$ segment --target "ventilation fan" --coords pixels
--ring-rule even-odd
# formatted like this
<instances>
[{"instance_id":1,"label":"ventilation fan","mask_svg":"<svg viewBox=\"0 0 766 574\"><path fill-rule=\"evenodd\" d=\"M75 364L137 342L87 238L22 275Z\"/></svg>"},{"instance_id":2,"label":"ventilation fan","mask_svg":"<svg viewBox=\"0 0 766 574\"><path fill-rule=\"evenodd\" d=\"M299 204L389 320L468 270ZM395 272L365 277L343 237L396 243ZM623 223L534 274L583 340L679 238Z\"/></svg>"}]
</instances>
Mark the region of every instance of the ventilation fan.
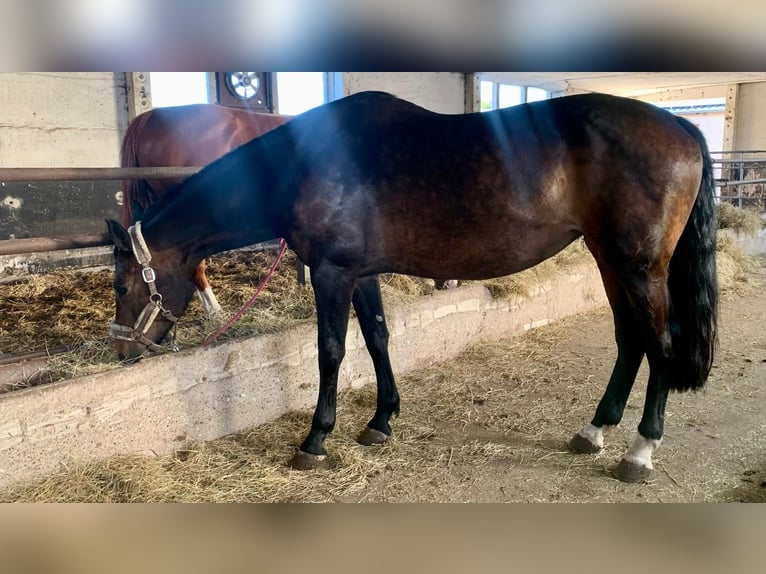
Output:
<instances>
[{"instance_id":1,"label":"ventilation fan","mask_svg":"<svg viewBox=\"0 0 766 574\"><path fill-rule=\"evenodd\" d=\"M233 94L242 99L249 99L253 97L259 92L260 86L260 80L258 76L258 72L226 72L226 79L228 87Z\"/></svg>"}]
</instances>

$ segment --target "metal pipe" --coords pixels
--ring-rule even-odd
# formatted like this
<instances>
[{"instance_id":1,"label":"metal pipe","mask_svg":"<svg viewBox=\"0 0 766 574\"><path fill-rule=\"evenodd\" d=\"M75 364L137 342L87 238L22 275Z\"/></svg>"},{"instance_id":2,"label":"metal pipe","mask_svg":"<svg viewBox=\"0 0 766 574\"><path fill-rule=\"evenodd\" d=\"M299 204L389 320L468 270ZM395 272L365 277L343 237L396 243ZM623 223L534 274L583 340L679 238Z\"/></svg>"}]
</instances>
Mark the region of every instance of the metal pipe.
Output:
<instances>
[{"instance_id":1,"label":"metal pipe","mask_svg":"<svg viewBox=\"0 0 766 574\"><path fill-rule=\"evenodd\" d=\"M185 178L197 173L203 168L195 165L195 167L140 167L122 168L118 167L112 168L0 168L0 182L25 182L58 181L103 180Z\"/></svg>"},{"instance_id":2,"label":"metal pipe","mask_svg":"<svg viewBox=\"0 0 766 574\"><path fill-rule=\"evenodd\" d=\"M0 255L17 255L30 253L103 246L112 245L111 239L107 234L91 235L81 235L62 236L52 237L42 237L6 240L0 240Z\"/></svg>"},{"instance_id":3,"label":"metal pipe","mask_svg":"<svg viewBox=\"0 0 766 574\"><path fill-rule=\"evenodd\" d=\"M754 179L752 180L717 180L715 184L718 187L745 186L746 185L753 184L766 183L766 179Z\"/></svg>"},{"instance_id":4,"label":"metal pipe","mask_svg":"<svg viewBox=\"0 0 766 574\"><path fill-rule=\"evenodd\" d=\"M720 159L712 158L712 164L741 164L762 163L766 164L766 157L762 158L742 159Z\"/></svg>"},{"instance_id":5,"label":"metal pipe","mask_svg":"<svg viewBox=\"0 0 766 574\"><path fill-rule=\"evenodd\" d=\"M70 351L70 347L65 345L60 345L49 349L34 351L12 355L4 356L0 357L0 366L4 366L10 364L19 363L39 359L46 358L65 353Z\"/></svg>"}]
</instances>

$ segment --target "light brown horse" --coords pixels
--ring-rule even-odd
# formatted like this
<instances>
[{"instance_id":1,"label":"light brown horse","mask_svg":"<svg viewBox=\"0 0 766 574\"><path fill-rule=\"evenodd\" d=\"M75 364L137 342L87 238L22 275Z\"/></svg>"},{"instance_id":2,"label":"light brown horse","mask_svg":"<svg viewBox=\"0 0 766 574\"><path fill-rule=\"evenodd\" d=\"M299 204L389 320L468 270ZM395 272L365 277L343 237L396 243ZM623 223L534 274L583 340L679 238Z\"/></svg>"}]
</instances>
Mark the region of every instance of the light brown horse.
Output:
<instances>
[{"instance_id":1,"label":"light brown horse","mask_svg":"<svg viewBox=\"0 0 766 574\"><path fill-rule=\"evenodd\" d=\"M175 107L157 108L143 113L131 121L123 138L120 157L121 167L185 167L204 166L244 143L285 123L289 117L209 104L195 104ZM123 199L122 219L126 228L140 218L146 208L174 186L180 183L181 179L158 179L136 180L124 180L122 185ZM209 314L220 311L220 306L205 275L205 264L204 259L195 270L194 280L203 309Z\"/></svg>"},{"instance_id":2,"label":"light brown horse","mask_svg":"<svg viewBox=\"0 0 766 574\"><path fill-rule=\"evenodd\" d=\"M198 262L212 254L281 236L310 268L317 310L319 394L310 430L291 463L295 468L316 468L328 464L324 441L335 425L337 380L344 353L350 306L354 306L377 377L377 409L359 439L363 444L384 443L391 434L390 417L399 412L400 402L388 354L388 337L377 274L391 272L421 276L481 279L514 273L543 261L582 236L598 264L614 317L618 359L593 419L568 442L574 452L592 452L603 448L604 430L620 422L643 357L648 357L649 377L637 438L614 471L624 481L643 481L652 471L652 455L663 436L665 407L669 392L702 388L711 370L717 334L716 213L712 164L703 135L691 123L644 102L598 94L563 97L481 114L440 115L384 93L365 92L321 106L232 151L163 196L128 231L113 220L107 225L115 245L116 345L119 355L134 360L162 339L186 309L194 291L193 272Z\"/></svg>"}]
</instances>

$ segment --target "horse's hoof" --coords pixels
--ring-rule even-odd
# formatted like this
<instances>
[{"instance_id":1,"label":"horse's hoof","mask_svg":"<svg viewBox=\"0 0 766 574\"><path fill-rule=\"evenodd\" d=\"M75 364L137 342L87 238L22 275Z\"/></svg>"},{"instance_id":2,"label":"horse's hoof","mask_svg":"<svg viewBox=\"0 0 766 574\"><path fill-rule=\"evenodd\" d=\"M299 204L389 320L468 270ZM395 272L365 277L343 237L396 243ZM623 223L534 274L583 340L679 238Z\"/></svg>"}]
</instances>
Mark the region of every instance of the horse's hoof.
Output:
<instances>
[{"instance_id":1,"label":"horse's hoof","mask_svg":"<svg viewBox=\"0 0 766 574\"><path fill-rule=\"evenodd\" d=\"M298 450L289 463L290 468L297 470L326 470L330 468L329 460L327 455L316 455L299 450Z\"/></svg>"},{"instance_id":2,"label":"horse's hoof","mask_svg":"<svg viewBox=\"0 0 766 574\"><path fill-rule=\"evenodd\" d=\"M357 439L358 443L365 446L380 445L384 444L389 440L390 436L378 430L367 427L360 433Z\"/></svg>"},{"instance_id":3,"label":"horse's hoof","mask_svg":"<svg viewBox=\"0 0 766 574\"><path fill-rule=\"evenodd\" d=\"M591 454L599 452L602 448L592 442L587 438L578 433L574 435L567 445L570 451L576 454Z\"/></svg>"},{"instance_id":4,"label":"horse's hoof","mask_svg":"<svg viewBox=\"0 0 766 574\"><path fill-rule=\"evenodd\" d=\"M622 459L618 465L613 471L613 475L620 481L628 483L636 483L645 481L652 474L652 469L641 465Z\"/></svg>"}]
</instances>

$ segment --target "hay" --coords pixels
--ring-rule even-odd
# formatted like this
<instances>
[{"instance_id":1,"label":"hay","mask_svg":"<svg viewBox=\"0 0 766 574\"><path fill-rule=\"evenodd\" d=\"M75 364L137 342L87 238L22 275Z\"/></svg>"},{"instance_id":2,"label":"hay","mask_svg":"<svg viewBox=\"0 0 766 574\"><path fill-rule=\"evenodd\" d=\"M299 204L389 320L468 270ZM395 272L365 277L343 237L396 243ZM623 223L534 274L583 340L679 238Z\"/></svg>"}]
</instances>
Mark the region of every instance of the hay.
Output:
<instances>
[{"instance_id":1,"label":"hay","mask_svg":"<svg viewBox=\"0 0 766 574\"><path fill-rule=\"evenodd\" d=\"M72 346L69 352L52 356L49 360L49 370L45 375L45 379L37 384L79 377L101 372L121 366L108 339L99 339L101 340L83 341Z\"/></svg>"},{"instance_id":2,"label":"hay","mask_svg":"<svg viewBox=\"0 0 766 574\"><path fill-rule=\"evenodd\" d=\"M208 264L208 276L224 312L214 317L206 317L196 298L178 327L178 342L180 348L190 348L198 345L224 323L252 297L274 259L272 252L241 251L211 260ZM315 317L313 291L309 285L299 285L296 276L296 256L289 250L269 283L254 304L240 320L217 340L222 342L230 339L266 333L282 332L298 325L313 321Z\"/></svg>"},{"instance_id":3,"label":"hay","mask_svg":"<svg viewBox=\"0 0 766 574\"><path fill-rule=\"evenodd\" d=\"M63 271L31 277L24 281L4 286L0 298L0 356L64 345L73 348L71 352L51 358L52 370L42 382L83 375L119 366L116 355L106 337L114 312L111 270L97 272ZM178 329L178 347L186 348L197 346L221 325L251 297L273 260L273 253L243 250L215 257L208 264L208 274L224 312L214 318L207 318L195 296ZM311 286L297 284L295 268L295 255L290 251L255 304L236 325L221 337L219 341L269 332L283 331L314 319L314 301Z\"/></svg>"},{"instance_id":4,"label":"hay","mask_svg":"<svg viewBox=\"0 0 766 574\"><path fill-rule=\"evenodd\" d=\"M541 288L559 274L567 272L592 259L583 239L579 239L555 256L531 268L509 276L488 280L483 283L495 299L509 299L515 297L531 297ZM752 273L758 270L762 264L758 258L746 254L736 244L731 236L719 234L716 246L719 288L724 293L736 293L743 294L752 288ZM756 217L760 223L760 218Z\"/></svg>"},{"instance_id":5,"label":"hay","mask_svg":"<svg viewBox=\"0 0 766 574\"><path fill-rule=\"evenodd\" d=\"M342 404L336 432L327 442L330 449L333 468L328 471L303 472L290 470L285 464L310 425L310 412L290 413L274 423L208 443L191 442L173 456L158 457L124 456L87 464L72 463L40 481L10 488L0 493L0 501L75 502L314 502L337 501L360 492L389 465L404 465L405 452L414 457L413 446L400 439L393 440L391 445L371 449L358 445L352 439L364 420L358 412L342 412L347 404L353 408L353 399Z\"/></svg>"},{"instance_id":6,"label":"hay","mask_svg":"<svg viewBox=\"0 0 766 574\"><path fill-rule=\"evenodd\" d=\"M717 220L719 229L730 229L749 236L755 235L765 224L758 213L752 210L742 209L735 206L727 202L720 202L717 207Z\"/></svg>"},{"instance_id":7,"label":"hay","mask_svg":"<svg viewBox=\"0 0 766 574\"><path fill-rule=\"evenodd\" d=\"M0 299L0 356L64 345L75 345L84 341L103 338L107 331L107 326L113 315L113 294L111 285L113 275L109 270L94 273L58 271L50 274L33 276L26 281L2 287Z\"/></svg>"},{"instance_id":8,"label":"hay","mask_svg":"<svg viewBox=\"0 0 766 574\"><path fill-rule=\"evenodd\" d=\"M112 282L113 274L109 269L97 272L61 271L46 275L32 276L27 280L4 286L0 298L0 356L65 345L74 348L73 357L57 360L56 369L61 374L79 372L90 357L116 365L116 354L108 354L108 346L103 345L114 310ZM206 316L195 296L178 327L177 339L180 348L195 347L217 329L253 295L273 260L273 252L242 250L214 257L208 261L207 274L223 309L223 313L211 318ZM217 340L222 341L265 333L282 332L301 324L313 322L315 318L314 295L310 285L299 285L296 278L296 256L289 250L269 284L243 318ZM418 297L433 292L433 281L393 274L381 275L381 286L386 304L395 307L412 301Z\"/></svg>"},{"instance_id":9,"label":"hay","mask_svg":"<svg viewBox=\"0 0 766 574\"><path fill-rule=\"evenodd\" d=\"M507 276L484 281L483 283L493 297L497 299L509 299L515 296L524 297L531 297L543 285L553 280L558 274L570 271L574 268L588 261L592 261L592 257L585 244L584 240L581 238L576 240L556 255L529 269Z\"/></svg>"},{"instance_id":10,"label":"hay","mask_svg":"<svg viewBox=\"0 0 766 574\"><path fill-rule=\"evenodd\" d=\"M719 235L717 239L716 252L718 281L720 291L725 294L744 294L749 292L753 287L752 273L761 268L762 262L758 258L747 255L736 244L733 238L727 235Z\"/></svg>"},{"instance_id":11,"label":"hay","mask_svg":"<svg viewBox=\"0 0 766 574\"><path fill-rule=\"evenodd\" d=\"M382 274L380 278L381 293L386 313L389 314L395 309L410 303L423 296L431 295L435 289L433 280L397 274Z\"/></svg>"}]
</instances>

